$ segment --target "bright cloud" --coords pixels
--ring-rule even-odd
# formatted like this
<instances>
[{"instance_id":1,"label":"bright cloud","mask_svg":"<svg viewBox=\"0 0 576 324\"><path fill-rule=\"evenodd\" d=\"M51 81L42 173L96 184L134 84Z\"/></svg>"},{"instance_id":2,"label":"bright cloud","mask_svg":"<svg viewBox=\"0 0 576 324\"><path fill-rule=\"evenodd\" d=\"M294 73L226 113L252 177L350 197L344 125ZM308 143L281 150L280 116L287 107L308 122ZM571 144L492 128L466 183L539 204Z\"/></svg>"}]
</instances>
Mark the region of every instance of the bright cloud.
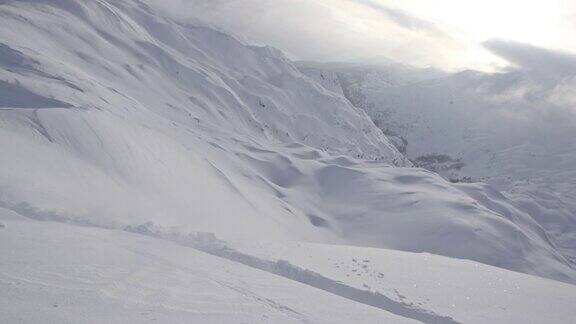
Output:
<instances>
[{"instance_id":1,"label":"bright cloud","mask_svg":"<svg viewBox=\"0 0 576 324\"><path fill-rule=\"evenodd\" d=\"M295 59L330 61L373 61L385 58L418 66L430 66L448 69L461 69L466 68L489 69L495 66L504 66L505 62L481 44L495 38L576 52L576 3L572 0L486 0L480 1L448 0L225 0L146 0L183 19L197 18L232 32L254 43L270 44L282 49Z\"/></svg>"}]
</instances>

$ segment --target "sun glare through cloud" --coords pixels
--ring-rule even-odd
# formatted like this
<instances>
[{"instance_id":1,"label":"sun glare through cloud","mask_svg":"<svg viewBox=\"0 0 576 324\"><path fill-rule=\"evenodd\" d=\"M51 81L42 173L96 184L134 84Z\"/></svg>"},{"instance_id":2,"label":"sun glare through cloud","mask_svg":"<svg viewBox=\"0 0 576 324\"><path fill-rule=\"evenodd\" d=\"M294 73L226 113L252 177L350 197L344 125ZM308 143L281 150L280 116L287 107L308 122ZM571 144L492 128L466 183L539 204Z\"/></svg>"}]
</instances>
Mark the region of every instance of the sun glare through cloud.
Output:
<instances>
[{"instance_id":1,"label":"sun glare through cloud","mask_svg":"<svg viewBox=\"0 0 576 324\"><path fill-rule=\"evenodd\" d=\"M382 58L423 67L427 66L452 70L472 68L491 71L508 63L483 48L482 43L495 38L525 43L541 47L576 52L576 4L568 0L499 1L495 0L478 1L444 0L280 0L273 1L255 0L234 1L176 0L166 1L150 0L183 19L194 17L236 33L256 43L273 44L286 52L293 58L306 60L363 61L370 60L377 61Z\"/></svg>"}]
</instances>

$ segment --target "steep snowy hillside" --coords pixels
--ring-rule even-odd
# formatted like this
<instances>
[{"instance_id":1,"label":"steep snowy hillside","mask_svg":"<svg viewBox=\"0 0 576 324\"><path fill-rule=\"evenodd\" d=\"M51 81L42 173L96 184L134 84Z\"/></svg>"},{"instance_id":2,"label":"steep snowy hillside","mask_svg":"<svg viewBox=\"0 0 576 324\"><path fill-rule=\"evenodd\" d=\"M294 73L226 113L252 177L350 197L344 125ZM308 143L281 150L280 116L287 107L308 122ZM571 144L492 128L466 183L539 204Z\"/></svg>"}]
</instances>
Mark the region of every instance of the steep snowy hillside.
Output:
<instances>
[{"instance_id":1,"label":"steep snowy hillside","mask_svg":"<svg viewBox=\"0 0 576 324\"><path fill-rule=\"evenodd\" d=\"M141 1L49 0L7 1L0 3L0 206L32 219L66 222L78 225L127 230L151 228L182 233L211 232L225 238L298 240L386 248L429 253L470 260L572 283L576 282L576 272L533 219L492 188L482 185L454 185L431 172L413 167L361 109L353 107L340 93L329 90L303 74L276 49L248 46L225 34L206 27L178 23L157 13ZM0 253L14 249L9 245L0 245ZM10 233L15 229L10 225L2 230Z\"/></svg>"},{"instance_id":2,"label":"steep snowy hillside","mask_svg":"<svg viewBox=\"0 0 576 324\"><path fill-rule=\"evenodd\" d=\"M417 70L406 68L403 72L397 67L367 67L304 63L301 70L314 77L325 74L334 75L344 94L357 106L364 108L374 121L415 164L440 173L447 179L464 182L485 181L503 192L520 208L527 212L543 226L566 256L576 261L576 143L573 139L576 135L576 113L569 101L574 92L570 85L573 81L573 77L541 75L528 71L516 70L504 73L490 74L471 71L435 77L425 70L419 74Z\"/></svg>"},{"instance_id":3,"label":"steep snowy hillside","mask_svg":"<svg viewBox=\"0 0 576 324\"><path fill-rule=\"evenodd\" d=\"M404 165L404 159L360 110L354 108L343 98L326 91L300 74L281 54L270 48L249 47L224 34L203 27L183 26L157 16L142 3L130 1L8 1L1 6L2 93L7 93L1 103L2 190L2 202L13 205L22 203L72 218L83 218L99 224L123 224L155 219L174 225L189 225L213 230L221 228L252 234L255 227L268 235L277 235L279 231L306 236L306 231L317 231L304 216L295 216L280 205L275 193L268 188L268 180L282 183L283 179L263 179L238 166L238 159L258 166L252 155L262 154L261 145L291 145L310 146L311 155L325 151ZM238 152L228 151L224 146L234 147ZM309 225L310 229L301 229L302 223Z\"/></svg>"}]
</instances>

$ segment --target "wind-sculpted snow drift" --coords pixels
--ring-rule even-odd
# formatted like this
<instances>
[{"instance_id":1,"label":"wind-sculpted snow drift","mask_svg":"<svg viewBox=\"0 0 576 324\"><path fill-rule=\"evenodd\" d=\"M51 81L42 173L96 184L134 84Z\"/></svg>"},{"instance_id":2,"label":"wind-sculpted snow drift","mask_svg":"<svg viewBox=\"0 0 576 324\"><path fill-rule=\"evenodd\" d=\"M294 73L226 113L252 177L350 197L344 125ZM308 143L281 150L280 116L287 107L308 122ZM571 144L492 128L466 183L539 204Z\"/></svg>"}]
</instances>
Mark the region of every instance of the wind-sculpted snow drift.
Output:
<instances>
[{"instance_id":1,"label":"wind-sculpted snow drift","mask_svg":"<svg viewBox=\"0 0 576 324\"><path fill-rule=\"evenodd\" d=\"M534 220L483 185L454 186L432 172L414 168L363 112L350 104L341 94L328 90L299 72L280 52L271 48L247 46L225 34L206 27L180 24L162 16L140 1L0 1L0 93L16 94L9 100L0 100L0 205L32 218L64 221L110 228L121 228L150 221L165 227L177 227L183 232L214 232L220 237L299 240L360 245L426 252L476 261L574 283L576 274Z\"/></svg>"}]
</instances>

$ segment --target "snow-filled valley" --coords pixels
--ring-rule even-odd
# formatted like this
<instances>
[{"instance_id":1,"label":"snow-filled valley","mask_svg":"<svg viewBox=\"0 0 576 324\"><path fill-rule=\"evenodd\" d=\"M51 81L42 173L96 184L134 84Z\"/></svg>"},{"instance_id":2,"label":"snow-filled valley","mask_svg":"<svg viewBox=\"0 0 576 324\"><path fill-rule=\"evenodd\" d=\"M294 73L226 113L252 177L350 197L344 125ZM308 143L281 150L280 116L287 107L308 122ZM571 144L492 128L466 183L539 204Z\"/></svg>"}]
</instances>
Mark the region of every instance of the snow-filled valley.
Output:
<instances>
[{"instance_id":1,"label":"snow-filled valley","mask_svg":"<svg viewBox=\"0 0 576 324\"><path fill-rule=\"evenodd\" d=\"M416 163L412 150L418 140L408 137L407 157L398 141L402 133L385 135L371 110L356 106L333 72L300 71L279 49L246 45L226 33L199 23L181 23L139 0L0 0L0 257L0 322L101 323L151 322L274 323L286 322L329 323L436 322L440 323L547 322L568 323L576 318L576 269L571 259L571 229L574 213L569 198L562 213L527 194L521 197L497 182L453 183ZM553 154L554 167L538 173L539 180L550 179L554 170L562 170L556 185L569 189L574 168L567 146ZM421 146L444 154L423 140Z\"/></svg>"},{"instance_id":2,"label":"snow-filled valley","mask_svg":"<svg viewBox=\"0 0 576 324\"><path fill-rule=\"evenodd\" d=\"M450 74L428 69L418 69L398 64L378 67L346 64L323 64L301 63L301 68L305 73L348 98L357 106L363 108L374 121L415 164L434 171L455 182L486 182L513 200L515 205L529 214L546 229L555 243L566 257L576 261L576 195L576 143L573 139L576 133L576 112L573 108L575 91L573 85L576 74L568 69L558 72L552 70L518 69L493 74L469 71ZM576 63L570 62L571 66L576 69Z\"/></svg>"}]
</instances>

